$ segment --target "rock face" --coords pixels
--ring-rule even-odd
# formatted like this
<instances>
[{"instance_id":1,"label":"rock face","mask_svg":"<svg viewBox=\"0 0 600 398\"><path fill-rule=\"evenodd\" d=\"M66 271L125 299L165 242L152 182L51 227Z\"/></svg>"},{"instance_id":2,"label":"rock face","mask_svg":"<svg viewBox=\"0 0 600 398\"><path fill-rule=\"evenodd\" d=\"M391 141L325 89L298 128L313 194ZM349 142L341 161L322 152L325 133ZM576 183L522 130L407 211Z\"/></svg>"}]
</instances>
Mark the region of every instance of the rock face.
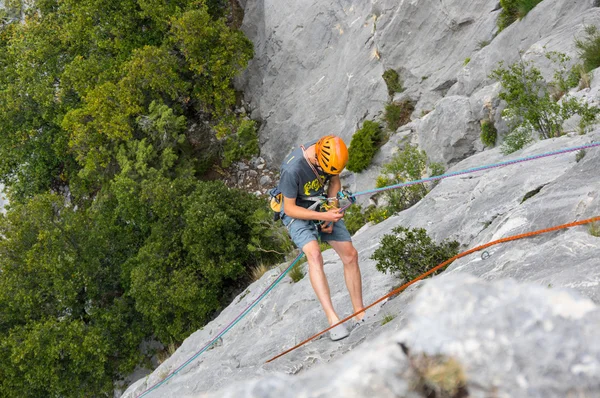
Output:
<instances>
[{"instance_id":1,"label":"rock face","mask_svg":"<svg viewBox=\"0 0 600 398\"><path fill-rule=\"evenodd\" d=\"M295 377L284 376L266 377L238 384L212 394L189 395L189 397L257 398L302 397L423 397L426 388L460 396L459 391L470 397L540 397L595 396L600 390L600 343L595 332L600 325L600 308L588 299L564 290L549 289L532 284L519 284L512 280L486 282L471 276L457 273L435 279L422 285L410 306L401 331L395 333L391 325L386 324L387 331L377 338L364 344L326 367L322 366ZM460 316L456 315L456 308L462 308Z\"/></svg>"},{"instance_id":2,"label":"rock face","mask_svg":"<svg viewBox=\"0 0 600 398\"><path fill-rule=\"evenodd\" d=\"M332 343L325 335L271 363L265 361L327 327L327 323L307 277L294 284L287 276L259 305L225 335L219 345L198 357L147 397L424 397L435 391L436 396L509 397L600 397L600 347L596 336L600 323L600 236L586 225L492 246L456 261L441 275L416 284L394 299L389 299L369 310L365 325L355 329L347 339ZM574 39L588 23L600 26L600 11L595 0L544 0L522 19L495 36L498 0L386 0L327 2L248 0L241 2L246 11L243 29L255 44L256 56L237 86L245 92L245 106L261 123L262 162L239 172L238 179L250 179L248 172L277 166L291 147L332 131L348 141L363 120L377 118L388 100L410 99L416 103L412 121L395 132L377 154L371 167L361 174L343 173L343 183L355 192L373 188L381 166L405 143L419 144L432 161L442 162L457 171L600 141L600 128L586 135L571 134L538 142L506 157L497 148L485 149L478 138L481 119L493 119L501 137L508 131L500 116L504 105L498 98L499 85L487 77L500 61L513 62L520 58L534 60L547 78L553 74L543 52L553 50L575 56ZM359 254L366 303L372 303L403 281L378 272L371 257L383 236L397 226L424 227L435 240L451 239L461 242L461 251L505 237L600 215L600 147L581 153L568 153L443 180L417 205L376 225L366 225L352 237ZM155 372L131 385L123 397L134 398L181 366L254 301L288 264L282 264L248 287L216 319L192 335ZM352 313L340 260L331 249L323 254L333 302L340 316ZM391 98L380 75L390 67L401 74L406 90ZM596 76L590 88L570 93L594 105L600 103L600 77ZM436 383L432 368L448 375ZM253 183L261 183L258 170Z\"/></svg>"},{"instance_id":3,"label":"rock face","mask_svg":"<svg viewBox=\"0 0 600 398\"><path fill-rule=\"evenodd\" d=\"M405 341L410 355L441 355L457 359L466 374L466 387L473 396L487 397L495 390L499 396L564 397L570 391L591 396L600 393L599 348L588 343L599 322L596 304L600 303L600 238L592 235L586 225L490 247L485 256L477 252L454 262L444 274L462 274L453 280L419 284L395 299L381 303L370 311L365 325L354 331L347 339L333 343L324 336L269 364L264 361L327 327L324 317L307 278L293 284L287 279L270 293L261 304L223 338L223 345L205 353L157 390L160 397L200 397L202 393L212 392L217 396L269 397L272 391L279 391L284 396L328 396L328 389L343 388L342 397L366 396L368 390L377 396L424 396L410 390L412 373L395 341ZM596 177L600 166L600 148L594 148L577 163L574 152L444 180L415 206L379 224L365 227L352 238L358 250L364 283L365 303L372 303L401 282L392 276L379 273L370 257L379 245L380 239L396 225L426 228L435 239L455 238L466 249L500 238L600 215L600 180ZM159 381L193 355L249 305L275 278L280 270L273 270L251 286L212 322L188 338L175 354L161 365L153 374L131 386L123 397L133 397ZM539 142L511 157L503 157L497 149L481 152L457 164L453 170L462 170L473 167L600 141L600 130L585 136L566 136ZM334 305L340 314L350 315L351 308L343 280L342 265L333 250L324 253L326 271L330 283ZM281 374L306 376L290 386L322 386L314 394L292 395L298 390L288 389L287 378ZM369 387L343 383L365 372L370 375ZM265 377L259 381L223 392L233 382L256 378ZM340 358L332 368L320 366L314 372L306 370ZM522 287L503 278L530 283ZM386 316L396 317L391 323L381 325ZM234 395L247 388L250 395ZM478 276L481 280L467 278L464 273ZM401 377L390 372L399 366ZM480 280L497 281L489 286ZM359 352L343 355L354 348ZM364 395L354 395L354 388ZM417 292L421 298L412 300Z\"/></svg>"},{"instance_id":4,"label":"rock face","mask_svg":"<svg viewBox=\"0 0 600 398\"><path fill-rule=\"evenodd\" d=\"M417 102L413 118L418 120L424 112L434 111L415 132L427 153L447 164L453 164L482 149L473 140L479 130L478 121L492 113L495 122L500 121L497 101L484 115L476 104L472 104L471 113L466 105L467 98L495 83L488 76L501 60L508 63L517 61L521 51L525 60L534 60L547 77L552 77L552 69L544 54L548 51L560 51L576 59L575 36L581 36L585 25L600 24L600 11L594 0L546 0L536 6L524 19L513 24L496 36L496 20L500 11L497 0L427 0L398 2L390 0L323 2L289 1L284 8L275 0L248 0L243 4L246 12L242 29L255 44L255 57L237 85L245 94L245 100L253 118L262 120L260 134L262 153L275 168L292 147L328 133L338 134L348 142L364 120L379 118L389 97L381 74L388 69L399 71L406 90L403 96ZM452 149L433 144L432 131L443 127L451 132L450 137L441 137L444 143L454 143L458 148ZM466 114L468 118L445 126L451 111ZM464 97L447 99L446 95ZM506 132L500 125L500 133Z\"/></svg>"}]
</instances>

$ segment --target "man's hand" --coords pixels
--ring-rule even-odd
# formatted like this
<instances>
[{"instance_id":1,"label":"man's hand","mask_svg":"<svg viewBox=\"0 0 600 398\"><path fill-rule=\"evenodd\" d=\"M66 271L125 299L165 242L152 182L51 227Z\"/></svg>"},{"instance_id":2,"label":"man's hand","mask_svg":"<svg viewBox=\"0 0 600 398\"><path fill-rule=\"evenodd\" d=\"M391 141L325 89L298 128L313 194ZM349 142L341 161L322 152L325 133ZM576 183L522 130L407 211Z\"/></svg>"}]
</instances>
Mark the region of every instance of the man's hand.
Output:
<instances>
[{"instance_id":1,"label":"man's hand","mask_svg":"<svg viewBox=\"0 0 600 398\"><path fill-rule=\"evenodd\" d=\"M337 222L343 218L344 214L341 210L342 209L334 208L324 212L320 213L321 215L320 219L323 221L333 222Z\"/></svg>"},{"instance_id":2,"label":"man's hand","mask_svg":"<svg viewBox=\"0 0 600 398\"><path fill-rule=\"evenodd\" d=\"M337 208L327 210L329 211L321 213L322 215L321 220L324 221L321 226L321 232L326 233L332 233L333 231L334 223L338 221L343 218L344 213L340 211L341 210Z\"/></svg>"}]
</instances>

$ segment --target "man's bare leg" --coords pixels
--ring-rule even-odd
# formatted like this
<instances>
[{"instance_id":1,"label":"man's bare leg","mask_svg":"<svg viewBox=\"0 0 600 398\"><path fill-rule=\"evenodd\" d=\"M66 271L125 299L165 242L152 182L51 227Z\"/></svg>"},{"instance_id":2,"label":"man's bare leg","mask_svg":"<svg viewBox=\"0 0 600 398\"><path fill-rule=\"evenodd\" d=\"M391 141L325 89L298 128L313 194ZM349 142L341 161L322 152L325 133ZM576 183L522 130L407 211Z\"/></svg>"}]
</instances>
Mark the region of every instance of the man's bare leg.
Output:
<instances>
[{"instance_id":1,"label":"man's bare leg","mask_svg":"<svg viewBox=\"0 0 600 398\"><path fill-rule=\"evenodd\" d=\"M340 319L334 309L331 299L329 286L323 267L323 260L318 242L316 241L311 241L305 245L302 249L306 256L309 267L309 276L311 284L321 304L330 325L338 323Z\"/></svg>"},{"instance_id":2,"label":"man's bare leg","mask_svg":"<svg viewBox=\"0 0 600 398\"><path fill-rule=\"evenodd\" d=\"M348 241L329 241L329 243L340 257L344 265L344 275L347 288L349 292L354 312L357 312L364 308L362 293L362 282L360 269L358 263L358 254L352 243ZM364 310L354 317L355 322L363 319L365 315Z\"/></svg>"}]
</instances>

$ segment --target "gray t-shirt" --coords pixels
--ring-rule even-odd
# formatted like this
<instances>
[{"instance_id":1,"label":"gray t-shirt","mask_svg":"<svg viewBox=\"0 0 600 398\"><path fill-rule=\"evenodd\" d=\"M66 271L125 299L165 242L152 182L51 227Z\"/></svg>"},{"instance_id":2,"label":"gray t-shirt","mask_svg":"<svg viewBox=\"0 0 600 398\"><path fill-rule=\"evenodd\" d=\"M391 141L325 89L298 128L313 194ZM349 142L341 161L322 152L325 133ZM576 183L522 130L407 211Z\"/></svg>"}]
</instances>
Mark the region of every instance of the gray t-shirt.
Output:
<instances>
[{"instance_id":1,"label":"gray t-shirt","mask_svg":"<svg viewBox=\"0 0 600 398\"><path fill-rule=\"evenodd\" d=\"M284 197L291 198L296 198L296 205L306 208L310 207L314 202L309 200L303 200L302 197L323 196L325 193L325 187L319 180L312 169L307 162L304 156L301 148L295 148L284 160L280 169L280 180L278 186ZM329 180L330 176L318 170L317 171L325 183ZM316 143L316 140L303 145L307 148Z\"/></svg>"}]
</instances>

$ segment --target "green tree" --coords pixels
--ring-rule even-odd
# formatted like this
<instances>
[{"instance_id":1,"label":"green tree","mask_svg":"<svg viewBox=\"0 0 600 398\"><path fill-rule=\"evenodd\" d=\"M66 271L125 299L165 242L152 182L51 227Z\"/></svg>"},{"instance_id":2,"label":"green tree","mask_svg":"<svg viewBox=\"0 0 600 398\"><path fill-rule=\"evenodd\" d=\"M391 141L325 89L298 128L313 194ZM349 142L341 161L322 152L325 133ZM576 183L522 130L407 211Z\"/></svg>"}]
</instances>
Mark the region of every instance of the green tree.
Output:
<instances>
[{"instance_id":1,"label":"green tree","mask_svg":"<svg viewBox=\"0 0 600 398\"><path fill-rule=\"evenodd\" d=\"M274 261L282 255L257 249L285 252L285 241L277 240L259 210L264 204L259 198L198 179L228 138L237 138L242 157L256 151L256 133L231 110L236 98L230 81L252 57L252 45L240 32L228 26L226 3L220 0L159 2L154 0L46 0L15 6L23 16L22 21L0 14L0 181L6 185L11 204L6 215L0 215L0 390L0 396L24 396L94 397L112 394L113 382L132 371L143 359L138 347L143 340L157 337L165 343L179 342L205 323L247 279L247 270L260 258Z\"/></svg>"},{"instance_id":2,"label":"green tree","mask_svg":"<svg viewBox=\"0 0 600 398\"><path fill-rule=\"evenodd\" d=\"M0 274L0 317L0 349L6 354L2 358L0 388L1 395L30 397L41 396L90 396L111 391L113 379L131 371L142 358L137 346L149 332L142 319L133 309L133 301L126 296L121 281L121 274L116 266L121 263L134 237L121 233L119 226L103 221L107 215L73 209L59 195L39 195L26 204L13 204L8 214L0 219L0 262L2 270Z\"/></svg>"}]
</instances>

